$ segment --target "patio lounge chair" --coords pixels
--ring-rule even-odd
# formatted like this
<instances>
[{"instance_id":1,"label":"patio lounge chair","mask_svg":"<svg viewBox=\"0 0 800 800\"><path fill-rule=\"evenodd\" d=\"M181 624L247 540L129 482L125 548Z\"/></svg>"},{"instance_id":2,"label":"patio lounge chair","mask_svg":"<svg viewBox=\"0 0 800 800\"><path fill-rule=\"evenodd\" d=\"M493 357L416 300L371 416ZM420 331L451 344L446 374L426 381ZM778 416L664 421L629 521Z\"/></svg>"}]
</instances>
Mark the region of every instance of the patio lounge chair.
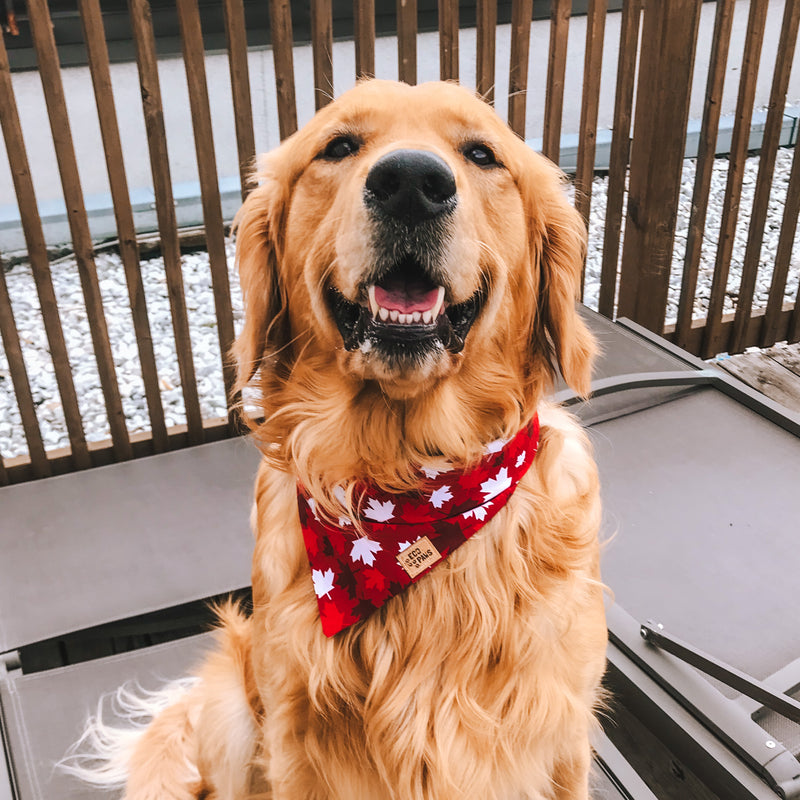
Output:
<instances>
[{"instance_id":1,"label":"patio lounge chair","mask_svg":"<svg viewBox=\"0 0 800 800\"><path fill-rule=\"evenodd\" d=\"M800 419L629 322L615 323L585 312L605 351L596 370L596 395L586 403L560 392L589 427L601 473L605 508L604 535L616 534L604 552L604 578L617 597L607 610L610 634L608 683L615 697L598 751L595 788L597 799L679 797L682 768L698 777L713 798L796 798L800 763L800 728L691 666L665 651L672 633L782 691L795 691L800 681L800 628L796 609L800 551L796 544L800 511ZM203 600L237 590L246 598L252 542L247 523L252 481L259 456L254 447L238 439L0 490L3 523L0 547L0 711L6 760L0 760L0 799L104 797L53 769L103 695L131 679L148 689L185 673L211 643ZM644 729L674 761L677 790L658 778L628 727L614 724L614 707ZM640 627L651 619L664 625L659 647L641 637Z\"/></svg>"}]
</instances>

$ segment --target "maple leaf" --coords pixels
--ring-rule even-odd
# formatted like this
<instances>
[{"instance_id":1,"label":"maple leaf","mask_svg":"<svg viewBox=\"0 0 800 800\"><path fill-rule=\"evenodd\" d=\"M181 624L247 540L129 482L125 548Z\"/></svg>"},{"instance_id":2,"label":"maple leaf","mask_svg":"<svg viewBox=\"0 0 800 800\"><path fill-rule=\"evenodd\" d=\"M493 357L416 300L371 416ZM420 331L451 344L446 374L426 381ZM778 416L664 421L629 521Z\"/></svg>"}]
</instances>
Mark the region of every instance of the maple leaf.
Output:
<instances>
[{"instance_id":1,"label":"maple leaf","mask_svg":"<svg viewBox=\"0 0 800 800\"><path fill-rule=\"evenodd\" d=\"M481 484L481 491L484 495L484 500L490 500L511 486L512 481L508 474L507 468L503 467L498 472L496 476L488 479Z\"/></svg>"},{"instance_id":2,"label":"maple leaf","mask_svg":"<svg viewBox=\"0 0 800 800\"><path fill-rule=\"evenodd\" d=\"M366 537L361 537L353 542L350 556L352 561L360 560L363 563L370 566L374 563L375 558L374 554L382 550L381 545L377 542L373 541Z\"/></svg>"},{"instance_id":3,"label":"maple leaf","mask_svg":"<svg viewBox=\"0 0 800 800\"><path fill-rule=\"evenodd\" d=\"M524 463L526 456L526 451L522 451L518 457L516 461L515 467L517 468L521 467Z\"/></svg>"},{"instance_id":4,"label":"maple leaf","mask_svg":"<svg viewBox=\"0 0 800 800\"><path fill-rule=\"evenodd\" d=\"M467 519L473 516L480 521L483 521L487 515L488 509L491 504L492 503L488 502L483 505L478 506L463 513L463 518Z\"/></svg>"},{"instance_id":5,"label":"maple leaf","mask_svg":"<svg viewBox=\"0 0 800 800\"><path fill-rule=\"evenodd\" d=\"M393 518L394 514L395 506L393 502L388 500L382 503L380 501L371 498L367 507L364 511L364 516L378 522L384 522Z\"/></svg>"},{"instance_id":6,"label":"maple leaf","mask_svg":"<svg viewBox=\"0 0 800 800\"><path fill-rule=\"evenodd\" d=\"M312 580L317 597L329 597L330 593L334 587L334 574L332 570L328 569L324 571L314 569L312 572Z\"/></svg>"},{"instance_id":7,"label":"maple leaf","mask_svg":"<svg viewBox=\"0 0 800 800\"><path fill-rule=\"evenodd\" d=\"M320 521L316 508L316 501L312 498L307 498L307 505L311 510L316 520Z\"/></svg>"},{"instance_id":8,"label":"maple leaf","mask_svg":"<svg viewBox=\"0 0 800 800\"><path fill-rule=\"evenodd\" d=\"M354 615L352 609L354 604L349 602L345 604L346 607L340 607L331 602L327 602L320 608L320 615L323 631L326 635L331 636L356 621L358 617Z\"/></svg>"},{"instance_id":9,"label":"maple leaf","mask_svg":"<svg viewBox=\"0 0 800 800\"><path fill-rule=\"evenodd\" d=\"M352 521L349 518L345 517L339 517L338 522L339 526L342 527L348 526L352 525Z\"/></svg>"},{"instance_id":10,"label":"maple leaf","mask_svg":"<svg viewBox=\"0 0 800 800\"><path fill-rule=\"evenodd\" d=\"M440 474L448 472L452 470L452 465L447 461L443 459L432 461L427 464L420 467L428 479L434 479Z\"/></svg>"},{"instance_id":11,"label":"maple leaf","mask_svg":"<svg viewBox=\"0 0 800 800\"><path fill-rule=\"evenodd\" d=\"M378 570L374 569L365 570L365 588L369 590L376 590L379 592L383 592L386 588L388 581L386 577Z\"/></svg>"},{"instance_id":12,"label":"maple leaf","mask_svg":"<svg viewBox=\"0 0 800 800\"><path fill-rule=\"evenodd\" d=\"M407 541L403 541L405 542L400 542L398 545L398 553L402 552L406 549L411 546L412 543Z\"/></svg>"},{"instance_id":13,"label":"maple leaf","mask_svg":"<svg viewBox=\"0 0 800 800\"><path fill-rule=\"evenodd\" d=\"M490 454L500 452L503 448L511 439L497 439L485 446L485 453Z\"/></svg>"},{"instance_id":14,"label":"maple leaf","mask_svg":"<svg viewBox=\"0 0 800 800\"><path fill-rule=\"evenodd\" d=\"M445 485L433 491L430 498L430 502L436 509L441 508L444 502L450 500L453 496L450 491L450 487Z\"/></svg>"}]
</instances>

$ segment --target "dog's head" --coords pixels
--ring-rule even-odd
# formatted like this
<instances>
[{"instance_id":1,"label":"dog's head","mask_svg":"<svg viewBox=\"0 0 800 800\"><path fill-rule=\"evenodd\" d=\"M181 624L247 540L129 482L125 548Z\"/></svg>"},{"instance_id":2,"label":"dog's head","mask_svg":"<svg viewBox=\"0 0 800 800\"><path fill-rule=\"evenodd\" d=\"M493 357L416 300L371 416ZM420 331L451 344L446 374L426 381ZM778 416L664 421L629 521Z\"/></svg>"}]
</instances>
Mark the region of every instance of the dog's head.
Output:
<instances>
[{"instance_id":1,"label":"dog's head","mask_svg":"<svg viewBox=\"0 0 800 800\"><path fill-rule=\"evenodd\" d=\"M246 323L236 347L242 385L259 369L289 380L302 353L327 375L375 386L382 396L401 402L425 397L440 383L450 381L469 383L472 396L498 393L502 377L534 403L559 368L569 384L582 393L588 389L593 341L574 310L585 247L585 225L564 196L560 171L516 137L488 105L455 84L435 83L413 87L384 80L364 82L320 111L312 121L264 160L257 185L238 216L238 258L246 305ZM481 375L492 376L482 388Z\"/></svg>"}]
</instances>

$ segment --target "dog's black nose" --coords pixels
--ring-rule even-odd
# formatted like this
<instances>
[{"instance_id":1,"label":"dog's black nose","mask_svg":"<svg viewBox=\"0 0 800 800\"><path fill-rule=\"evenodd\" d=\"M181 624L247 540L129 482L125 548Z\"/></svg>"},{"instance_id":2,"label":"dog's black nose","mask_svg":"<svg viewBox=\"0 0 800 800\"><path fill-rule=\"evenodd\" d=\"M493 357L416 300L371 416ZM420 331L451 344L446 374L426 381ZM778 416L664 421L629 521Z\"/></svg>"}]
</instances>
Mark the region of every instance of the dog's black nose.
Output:
<instances>
[{"instance_id":1,"label":"dog's black nose","mask_svg":"<svg viewBox=\"0 0 800 800\"><path fill-rule=\"evenodd\" d=\"M456 182L452 171L443 159L429 151L403 149L391 152L380 158L371 168L366 179L366 188L371 198L383 212L392 217L411 225L437 216L453 209L456 204Z\"/></svg>"}]
</instances>

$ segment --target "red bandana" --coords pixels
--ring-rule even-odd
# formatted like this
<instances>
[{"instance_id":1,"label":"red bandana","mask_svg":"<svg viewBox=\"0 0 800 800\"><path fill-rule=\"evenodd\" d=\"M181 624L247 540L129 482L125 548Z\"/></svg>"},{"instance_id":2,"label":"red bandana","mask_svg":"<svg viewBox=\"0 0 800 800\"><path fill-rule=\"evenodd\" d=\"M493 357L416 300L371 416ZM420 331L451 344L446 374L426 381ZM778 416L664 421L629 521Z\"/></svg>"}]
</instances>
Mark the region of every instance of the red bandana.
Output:
<instances>
[{"instance_id":1,"label":"red bandana","mask_svg":"<svg viewBox=\"0 0 800 800\"><path fill-rule=\"evenodd\" d=\"M414 493L392 494L366 488L361 510L363 534L359 535L349 518L340 518L337 524L317 512L315 501L298 488L299 515L312 573L313 586L318 599L323 631L329 637L364 618L429 571L473 535L503 507L532 463L539 441L539 417L535 418L510 441L497 440L486 447L487 455L471 470L462 473L443 464L421 468L427 479L424 489Z\"/></svg>"}]
</instances>

